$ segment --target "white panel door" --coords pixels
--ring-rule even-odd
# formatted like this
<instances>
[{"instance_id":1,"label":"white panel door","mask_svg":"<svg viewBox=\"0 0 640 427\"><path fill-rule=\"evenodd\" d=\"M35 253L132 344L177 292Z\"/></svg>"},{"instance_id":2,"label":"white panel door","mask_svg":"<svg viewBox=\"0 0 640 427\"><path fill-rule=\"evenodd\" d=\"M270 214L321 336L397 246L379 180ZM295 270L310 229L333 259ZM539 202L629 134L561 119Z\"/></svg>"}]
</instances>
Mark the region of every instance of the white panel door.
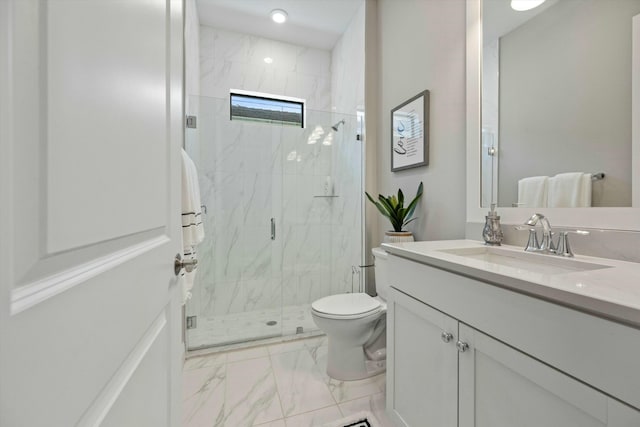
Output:
<instances>
[{"instance_id":1,"label":"white panel door","mask_svg":"<svg viewBox=\"0 0 640 427\"><path fill-rule=\"evenodd\" d=\"M179 216L180 149L182 141L182 0L1 0L0 13L0 425L9 427L66 426L178 426L180 421L181 324L180 295L173 271L173 257L181 250Z\"/></svg>"},{"instance_id":2,"label":"white panel door","mask_svg":"<svg viewBox=\"0 0 640 427\"><path fill-rule=\"evenodd\" d=\"M455 344L457 336L458 321L392 288L388 302L387 329L388 356L387 365L387 412L398 426L417 427L452 427L457 425L457 382L458 354ZM443 341L443 333L448 335Z\"/></svg>"},{"instance_id":3,"label":"white panel door","mask_svg":"<svg viewBox=\"0 0 640 427\"><path fill-rule=\"evenodd\" d=\"M620 427L636 427L640 425L640 412L539 361L528 356L464 324L460 324L460 340L470 345L467 350L459 355L459 411L460 427Z\"/></svg>"}]
</instances>

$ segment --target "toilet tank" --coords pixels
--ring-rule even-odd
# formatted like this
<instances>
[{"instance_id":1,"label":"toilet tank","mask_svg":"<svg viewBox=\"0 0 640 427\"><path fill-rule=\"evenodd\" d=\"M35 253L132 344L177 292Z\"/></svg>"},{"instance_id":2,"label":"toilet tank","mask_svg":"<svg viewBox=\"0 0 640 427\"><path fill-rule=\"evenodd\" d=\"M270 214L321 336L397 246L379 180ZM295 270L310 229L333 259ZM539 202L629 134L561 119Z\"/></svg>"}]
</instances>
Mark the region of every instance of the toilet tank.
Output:
<instances>
[{"instance_id":1,"label":"toilet tank","mask_svg":"<svg viewBox=\"0 0 640 427\"><path fill-rule=\"evenodd\" d=\"M388 253L380 247L372 248L372 253L374 257L374 261L375 267L374 266L376 289L378 296L379 296L386 301L388 296L388 291L390 287L390 281L388 263Z\"/></svg>"}]
</instances>

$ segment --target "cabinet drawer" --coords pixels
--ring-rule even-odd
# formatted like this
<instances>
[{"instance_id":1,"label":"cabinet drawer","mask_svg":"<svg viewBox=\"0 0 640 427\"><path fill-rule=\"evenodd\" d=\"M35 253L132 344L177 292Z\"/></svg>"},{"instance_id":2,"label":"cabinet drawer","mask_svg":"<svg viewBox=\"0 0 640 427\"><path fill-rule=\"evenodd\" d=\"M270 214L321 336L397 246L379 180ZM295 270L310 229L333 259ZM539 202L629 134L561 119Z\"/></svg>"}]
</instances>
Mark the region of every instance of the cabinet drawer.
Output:
<instances>
[{"instance_id":1,"label":"cabinet drawer","mask_svg":"<svg viewBox=\"0 0 640 427\"><path fill-rule=\"evenodd\" d=\"M572 309L443 270L391 255L389 261L393 279L393 287L473 327L590 385L635 407L640 409L640 331L636 329Z\"/></svg>"}]
</instances>

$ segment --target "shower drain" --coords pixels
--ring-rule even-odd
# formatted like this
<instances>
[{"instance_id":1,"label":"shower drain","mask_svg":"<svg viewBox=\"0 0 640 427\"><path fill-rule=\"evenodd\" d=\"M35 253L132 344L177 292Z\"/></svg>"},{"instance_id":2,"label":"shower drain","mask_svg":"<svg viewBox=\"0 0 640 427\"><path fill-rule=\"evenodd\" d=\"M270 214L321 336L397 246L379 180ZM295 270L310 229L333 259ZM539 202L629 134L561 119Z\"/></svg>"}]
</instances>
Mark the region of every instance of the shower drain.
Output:
<instances>
[{"instance_id":1,"label":"shower drain","mask_svg":"<svg viewBox=\"0 0 640 427\"><path fill-rule=\"evenodd\" d=\"M266 321L266 325L271 326L273 326L277 324L277 321L272 320L267 322Z\"/></svg>"}]
</instances>

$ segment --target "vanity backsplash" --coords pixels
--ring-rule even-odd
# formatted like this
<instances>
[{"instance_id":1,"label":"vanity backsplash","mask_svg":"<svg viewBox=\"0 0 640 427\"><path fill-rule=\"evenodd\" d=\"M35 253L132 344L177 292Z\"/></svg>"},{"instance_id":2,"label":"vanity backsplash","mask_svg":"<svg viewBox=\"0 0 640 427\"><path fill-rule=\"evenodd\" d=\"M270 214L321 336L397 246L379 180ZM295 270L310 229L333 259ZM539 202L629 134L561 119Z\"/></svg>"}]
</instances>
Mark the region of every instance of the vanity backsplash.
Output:
<instances>
[{"instance_id":1,"label":"vanity backsplash","mask_svg":"<svg viewBox=\"0 0 640 427\"><path fill-rule=\"evenodd\" d=\"M589 236L582 236L570 235L570 242L573 252L577 255L582 255L599 257L640 263L640 231L627 231L585 228L580 228L590 232ZM514 226L521 224L502 224L503 238L502 244L520 246L524 248L527 242L528 234L526 231L517 231ZM467 223L466 228L466 239L482 240L482 232L484 224L480 223ZM571 229L566 226L561 229Z\"/></svg>"}]
</instances>

